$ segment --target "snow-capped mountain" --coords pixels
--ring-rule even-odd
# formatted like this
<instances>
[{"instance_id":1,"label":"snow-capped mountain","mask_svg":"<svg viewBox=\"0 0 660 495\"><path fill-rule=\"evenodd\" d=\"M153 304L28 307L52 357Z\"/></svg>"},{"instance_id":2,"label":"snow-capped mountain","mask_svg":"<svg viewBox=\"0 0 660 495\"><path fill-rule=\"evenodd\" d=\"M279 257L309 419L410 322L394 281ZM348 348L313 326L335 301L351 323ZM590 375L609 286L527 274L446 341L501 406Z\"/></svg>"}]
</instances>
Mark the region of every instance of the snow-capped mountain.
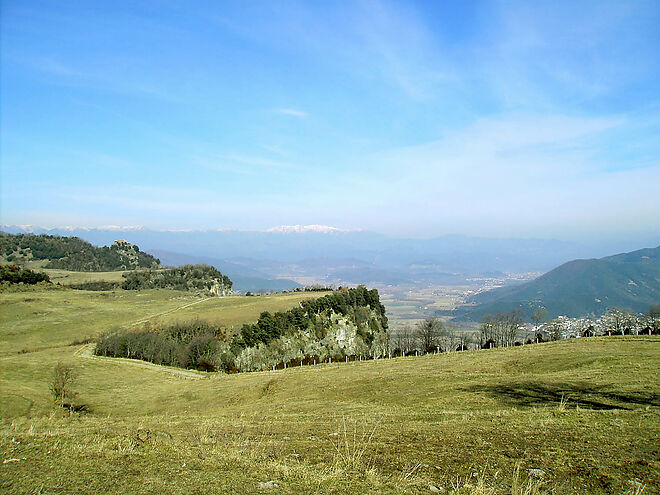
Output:
<instances>
[{"instance_id":1,"label":"snow-capped mountain","mask_svg":"<svg viewBox=\"0 0 660 495\"><path fill-rule=\"evenodd\" d=\"M312 225L283 225L270 228L266 230L266 232L277 233L305 233L309 232L329 234L331 233L348 232L352 230L342 229L336 227L314 224Z\"/></svg>"}]
</instances>

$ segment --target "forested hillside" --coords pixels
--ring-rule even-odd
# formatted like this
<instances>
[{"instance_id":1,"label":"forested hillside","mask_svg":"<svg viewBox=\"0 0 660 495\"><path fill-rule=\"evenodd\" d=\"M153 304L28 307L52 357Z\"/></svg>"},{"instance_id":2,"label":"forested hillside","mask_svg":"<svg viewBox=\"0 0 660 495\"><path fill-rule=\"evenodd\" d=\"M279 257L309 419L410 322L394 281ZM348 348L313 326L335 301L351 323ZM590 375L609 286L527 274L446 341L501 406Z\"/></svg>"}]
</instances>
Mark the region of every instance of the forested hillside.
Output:
<instances>
[{"instance_id":1,"label":"forested hillside","mask_svg":"<svg viewBox=\"0 0 660 495\"><path fill-rule=\"evenodd\" d=\"M639 250L598 259L576 260L566 263L534 280L521 285L501 288L479 294L472 299L473 306L461 308L456 312L458 316L478 321L486 314L519 309L529 316L539 306L545 307L550 318L560 315L578 317L592 314L599 317L610 308L617 307L638 312L646 312L650 305L660 301L660 247Z\"/></svg>"},{"instance_id":2,"label":"forested hillside","mask_svg":"<svg viewBox=\"0 0 660 495\"><path fill-rule=\"evenodd\" d=\"M208 265L198 264L200 265L185 265L178 267L159 270L148 270L123 274L124 280L121 287L127 290L152 289L157 288L204 292L215 296L227 295L232 292L232 281L215 268Z\"/></svg>"},{"instance_id":3,"label":"forested hillside","mask_svg":"<svg viewBox=\"0 0 660 495\"><path fill-rule=\"evenodd\" d=\"M360 286L354 289L342 289L332 294L301 302L297 307L285 312L262 312L256 323L243 325L239 331L234 332L229 329L196 320L188 323L179 323L137 331L131 330L108 333L99 340L96 351L99 355L142 359L159 364L207 370L240 371L253 371L300 364L344 359L348 356L385 356L388 348L388 324L384 306L380 303L378 291Z\"/></svg>"},{"instance_id":4,"label":"forested hillside","mask_svg":"<svg viewBox=\"0 0 660 495\"><path fill-rule=\"evenodd\" d=\"M0 253L7 261L18 263L36 260L49 260L45 267L77 271L103 271L126 270L144 268L153 268L160 265L160 261L156 258L139 250L138 246L124 241L116 241L110 246L97 247L77 237L23 234L9 234L2 232L0 236Z\"/></svg>"}]
</instances>

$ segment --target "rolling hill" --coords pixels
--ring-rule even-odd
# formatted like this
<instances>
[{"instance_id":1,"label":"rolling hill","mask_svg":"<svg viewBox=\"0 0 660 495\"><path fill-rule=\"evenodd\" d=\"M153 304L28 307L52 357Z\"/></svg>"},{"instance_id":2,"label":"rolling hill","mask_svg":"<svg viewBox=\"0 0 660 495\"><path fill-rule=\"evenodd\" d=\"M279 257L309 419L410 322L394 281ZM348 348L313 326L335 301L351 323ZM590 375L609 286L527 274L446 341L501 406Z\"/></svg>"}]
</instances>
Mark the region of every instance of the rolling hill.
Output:
<instances>
[{"instance_id":1,"label":"rolling hill","mask_svg":"<svg viewBox=\"0 0 660 495\"><path fill-rule=\"evenodd\" d=\"M138 246L122 240L115 240L111 246L97 247L78 237L72 237L55 235L15 234L0 232L0 255L10 262L21 263L42 260L48 261L46 268L93 272L136 269L143 268L154 268L160 266L160 260L140 250Z\"/></svg>"},{"instance_id":2,"label":"rolling hill","mask_svg":"<svg viewBox=\"0 0 660 495\"><path fill-rule=\"evenodd\" d=\"M101 294L92 292L42 289L4 294L0 312L0 446L0 492L16 494L51 493L134 493L336 494L340 493L375 494L588 494L656 493L660 478L656 459L660 412L657 365L660 349L658 337L593 337L517 347L293 367L285 370L229 374L190 371L133 360L95 356L88 341L115 325L140 329L148 320L168 324L197 317L229 328L255 323L264 311L284 311L318 297L318 293L297 293L258 297L210 298L187 292L154 289ZM49 389L55 370L62 364L72 370L71 390L84 409L73 414L54 403Z\"/></svg>"},{"instance_id":3,"label":"rolling hill","mask_svg":"<svg viewBox=\"0 0 660 495\"><path fill-rule=\"evenodd\" d=\"M528 316L539 306L545 307L550 318L562 315L577 317L590 314L601 315L609 308L618 307L638 312L646 312L651 304L657 303L660 299L660 246L596 259L585 259L570 261L531 281L523 284L499 288L476 295L469 301L470 305L460 308L453 314L459 319L479 320L486 314L520 309Z\"/></svg>"}]
</instances>

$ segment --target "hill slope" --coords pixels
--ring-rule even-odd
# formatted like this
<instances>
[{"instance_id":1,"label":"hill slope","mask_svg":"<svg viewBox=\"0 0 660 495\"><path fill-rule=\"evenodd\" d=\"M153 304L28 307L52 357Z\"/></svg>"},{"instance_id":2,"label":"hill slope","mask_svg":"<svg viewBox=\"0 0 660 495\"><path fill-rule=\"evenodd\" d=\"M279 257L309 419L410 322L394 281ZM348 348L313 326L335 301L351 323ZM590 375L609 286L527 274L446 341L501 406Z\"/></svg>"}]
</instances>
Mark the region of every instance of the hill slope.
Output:
<instances>
[{"instance_id":1,"label":"hill slope","mask_svg":"<svg viewBox=\"0 0 660 495\"><path fill-rule=\"evenodd\" d=\"M228 324L256 321L261 311L296 305L295 299L312 297L303 293L250 298L202 299L197 296L169 291L101 295L83 292L44 290L28 294L8 294L9 304L0 305L0 449L3 461L0 485L8 493L236 493L357 493L362 494L434 493L579 493L656 493L660 480L656 440L660 432L659 378L656 370L660 350L657 337L590 338L511 348L289 368L285 371L207 375L202 380L176 375L160 367L147 368L111 358L87 357L72 341L99 334L112 324L141 324L141 318L167 311L172 319L209 311ZM54 366L62 360L74 370L73 390L90 411L72 417L54 408L48 389ZM533 487L542 484L542 492L523 491L529 477Z\"/></svg>"},{"instance_id":2,"label":"hill slope","mask_svg":"<svg viewBox=\"0 0 660 495\"><path fill-rule=\"evenodd\" d=\"M62 269L76 271L107 271L157 267L161 263L158 259L142 251L135 245L122 240L116 241L110 246L97 247L77 237L54 236L50 235L12 234L0 232L0 254L11 262L21 262L39 260L49 260L45 268Z\"/></svg>"},{"instance_id":3,"label":"hill slope","mask_svg":"<svg viewBox=\"0 0 660 495\"><path fill-rule=\"evenodd\" d=\"M605 312L608 308L619 307L639 312L646 312L650 305L660 300L660 247L639 250L598 259L576 260L564 264L530 282L515 286L499 288L477 295L470 301L474 306L463 307L456 311L457 317L479 320L486 314L519 309L529 316L537 306L544 306L548 311L548 317L563 315L577 317L589 314L599 315Z\"/></svg>"}]
</instances>

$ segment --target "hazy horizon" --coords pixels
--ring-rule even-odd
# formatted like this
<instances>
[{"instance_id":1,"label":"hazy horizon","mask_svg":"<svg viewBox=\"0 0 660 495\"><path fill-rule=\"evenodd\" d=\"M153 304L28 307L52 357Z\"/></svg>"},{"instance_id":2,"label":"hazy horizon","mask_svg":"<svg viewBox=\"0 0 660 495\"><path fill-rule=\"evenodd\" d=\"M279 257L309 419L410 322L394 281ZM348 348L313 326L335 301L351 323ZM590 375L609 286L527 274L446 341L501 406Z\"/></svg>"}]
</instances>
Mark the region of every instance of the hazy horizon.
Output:
<instances>
[{"instance_id":1,"label":"hazy horizon","mask_svg":"<svg viewBox=\"0 0 660 495\"><path fill-rule=\"evenodd\" d=\"M605 244L614 249L611 254L621 251L638 249L660 245L660 233L651 233L647 235L627 236L623 239L612 236L606 236L585 240L544 236L502 236L472 235L452 232L426 233L426 235L414 235L396 234L380 231L357 228L351 229L343 229L338 227L318 224L304 225L282 225L274 226L263 229L246 229L225 227L211 228L156 228L146 225L47 225L25 224L0 224L0 228L10 232L19 229L27 233L32 232L53 232L100 231L117 232L148 231L164 233L197 233L222 232L277 234L358 234L375 235L393 239L400 239L425 240L447 238L456 238L498 240L535 240L551 242L555 241L580 245L592 246Z\"/></svg>"},{"instance_id":2,"label":"hazy horizon","mask_svg":"<svg viewBox=\"0 0 660 495\"><path fill-rule=\"evenodd\" d=\"M660 64L655 47L660 46L660 5L656 2L582 2L577 5L548 2L401 3L368 1L361 2L212 4L6 2L2 4L1 83L1 223L9 225L65 226L144 225L154 229L226 229L263 231L281 225L323 225L403 237L428 238L449 235L497 238L538 238L582 242L646 242L660 233L660 139Z\"/></svg>"}]
</instances>

